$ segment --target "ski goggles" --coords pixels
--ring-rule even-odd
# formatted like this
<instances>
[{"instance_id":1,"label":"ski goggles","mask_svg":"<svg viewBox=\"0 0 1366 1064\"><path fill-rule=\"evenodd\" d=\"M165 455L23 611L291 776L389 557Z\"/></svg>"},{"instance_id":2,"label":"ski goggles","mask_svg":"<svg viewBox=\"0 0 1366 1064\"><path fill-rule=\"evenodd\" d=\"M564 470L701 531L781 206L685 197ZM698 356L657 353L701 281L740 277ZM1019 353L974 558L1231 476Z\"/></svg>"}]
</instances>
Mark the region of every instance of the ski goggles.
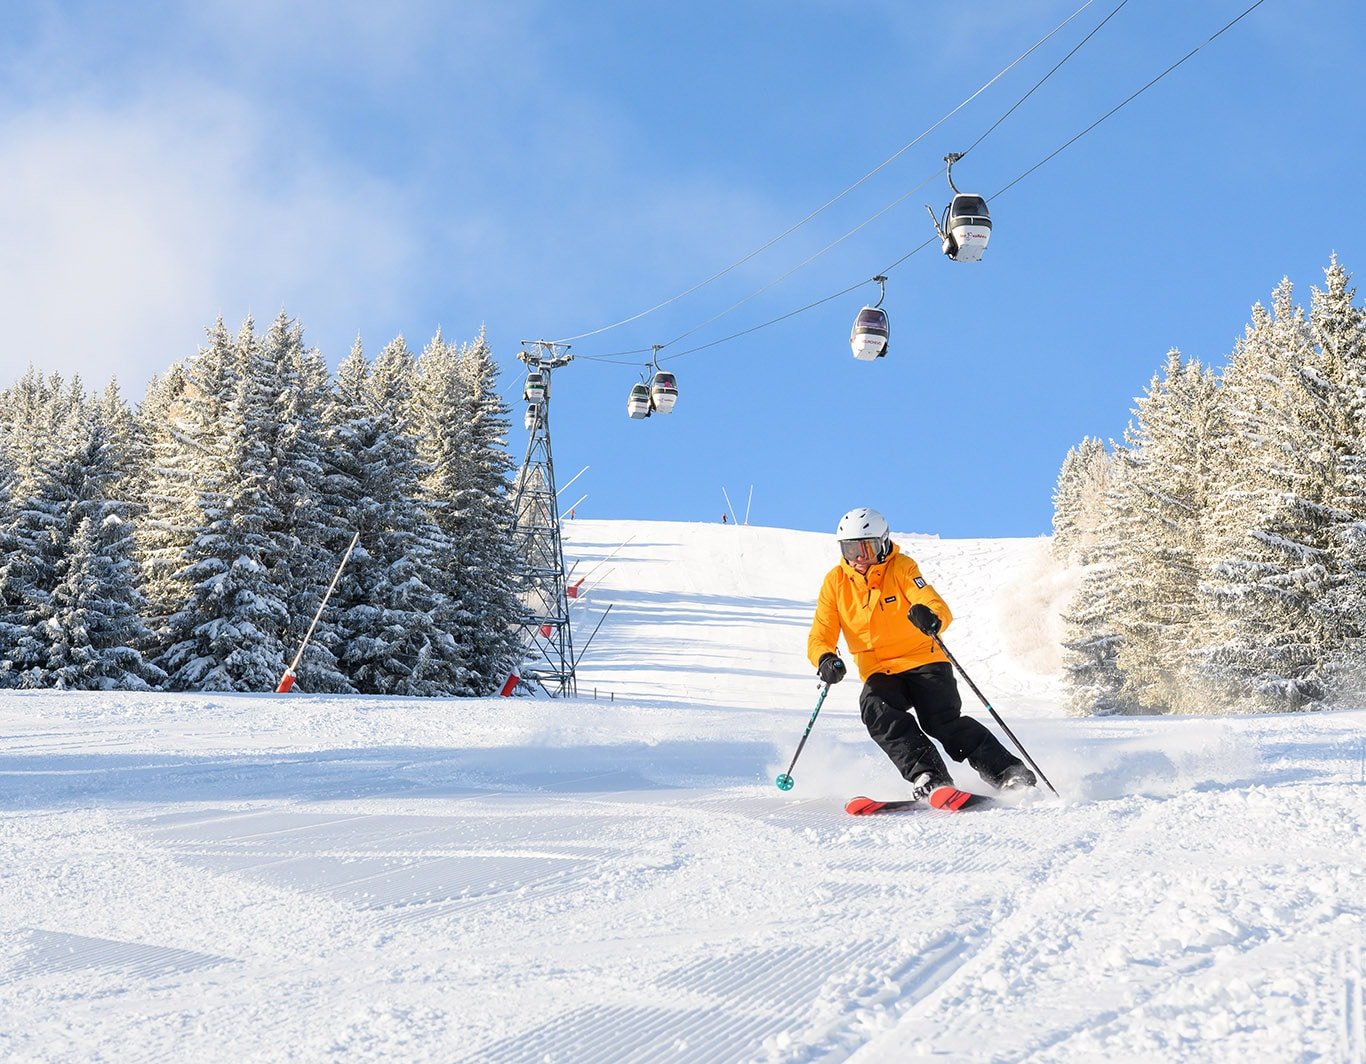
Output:
<instances>
[{"instance_id":1,"label":"ski goggles","mask_svg":"<svg viewBox=\"0 0 1366 1064\"><path fill-rule=\"evenodd\" d=\"M874 537L839 541L841 552L844 559L852 564L862 560L866 560L871 563L876 562L882 549L883 542L881 538Z\"/></svg>"}]
</instances>

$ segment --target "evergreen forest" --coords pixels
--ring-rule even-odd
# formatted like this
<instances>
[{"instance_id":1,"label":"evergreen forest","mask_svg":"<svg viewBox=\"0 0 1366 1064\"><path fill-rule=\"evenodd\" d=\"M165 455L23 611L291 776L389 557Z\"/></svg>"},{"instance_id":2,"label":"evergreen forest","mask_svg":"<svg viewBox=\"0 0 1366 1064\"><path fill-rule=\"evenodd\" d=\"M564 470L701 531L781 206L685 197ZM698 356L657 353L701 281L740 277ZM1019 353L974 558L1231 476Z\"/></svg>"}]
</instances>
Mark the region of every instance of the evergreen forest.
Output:
<instances>
[{"instance_id":1,"label":"evergreen forest","mask_svg":"<svg viewBox=\"0 0 1366 1064\"><path fill-rule=\"evenodd\" d=\"M1065 616L1065 667L1075 712L1101 714L1293 711L1360 702L1366 661L1366 313L1356 303L1350 276L1334 256L1305 312L1287 278L1272 292L1269 306L1258 303L1225 365L1217 371L1173 350L1138 399L1122 442L1087 438L1067 453L1055 488L1053 551L1076 580Z\"/></svg>"},{"instance_id":2,"label":"evergreen forest","mask_svg":"<svg viewBox=\"0 0 1366 1064\"><path fill-rule=\"evenodd\" d=\"M506 408L498 395L498 371L483 335L458 346L438 335L417 355L398 337L369 359L358 341L333 375L320 352L305 345L302 326L283 312L261 333L250 318L233 335L219 319L196 354L152 380L139 404L130 407L113 381L102 390L32 370L0 394L0 688L270 692L292 660L353 537L357 543L297 672L303 690L411 696L485 695L498 691L516 658L517 564L512 548Z\"/></svg>"}]
</instances>

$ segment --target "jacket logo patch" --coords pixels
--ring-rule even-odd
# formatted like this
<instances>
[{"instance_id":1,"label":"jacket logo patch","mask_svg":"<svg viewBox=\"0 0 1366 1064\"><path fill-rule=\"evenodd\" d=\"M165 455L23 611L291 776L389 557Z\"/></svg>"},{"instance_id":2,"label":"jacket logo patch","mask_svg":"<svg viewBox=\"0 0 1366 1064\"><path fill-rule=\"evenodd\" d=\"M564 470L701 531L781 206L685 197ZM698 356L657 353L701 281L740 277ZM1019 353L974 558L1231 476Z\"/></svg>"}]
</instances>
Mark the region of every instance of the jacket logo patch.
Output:
<instances>
[{"instance_id":1,"label":"jacket logo patch","mask_svg":"<svg viewBox=\"0 0 1366 1064\"><path fill-rule=\"evenodd\" d=\"M888 604L893 603L897 601L897 596L893 595L885 598L883 603Z\"/></svg>"},{"instance_id":2,"label":"jacket logo patch","mask_svg":"<svg viewBox=\"0 0 1366 1064\"><path fill-rule=\"evenodd\" d=\"M920 577L914 578L914 582L917 587L918 588L922 589L927 585L924 579Z\"/></svg>"}]
</instances>

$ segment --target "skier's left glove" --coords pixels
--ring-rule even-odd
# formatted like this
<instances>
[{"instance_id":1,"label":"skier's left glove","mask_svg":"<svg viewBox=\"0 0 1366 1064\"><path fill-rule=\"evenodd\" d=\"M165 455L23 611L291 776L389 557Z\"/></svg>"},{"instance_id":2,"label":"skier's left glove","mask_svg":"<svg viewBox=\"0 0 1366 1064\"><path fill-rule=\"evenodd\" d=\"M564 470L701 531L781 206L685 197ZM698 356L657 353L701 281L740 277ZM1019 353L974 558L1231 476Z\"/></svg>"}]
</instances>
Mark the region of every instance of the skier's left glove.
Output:
<instances>
[{"instance_id":1,"label":"skier's left glove","mask_svg":"<svg viewBox=\"0 0 1366 1064\"><path fill-rule=\"evenodd\" d=\"M937 615L925 605L918 603L911 607L908 613L908 620L926 635L931 636L937 634L941 627L941 622Z\"/></svg>"},{"instance_id":2,"label":"skier's left glove","mask_svg":"<svg viewBox=\"0 0 1366 1064\"><path fill-rule=\"evenodd\" d=\"M826 652L819 661L817 669L819 678L824 682L832 685L841 681L846 676L846 667L841 659L834 653Z\"/></svg>"}]
</instances>

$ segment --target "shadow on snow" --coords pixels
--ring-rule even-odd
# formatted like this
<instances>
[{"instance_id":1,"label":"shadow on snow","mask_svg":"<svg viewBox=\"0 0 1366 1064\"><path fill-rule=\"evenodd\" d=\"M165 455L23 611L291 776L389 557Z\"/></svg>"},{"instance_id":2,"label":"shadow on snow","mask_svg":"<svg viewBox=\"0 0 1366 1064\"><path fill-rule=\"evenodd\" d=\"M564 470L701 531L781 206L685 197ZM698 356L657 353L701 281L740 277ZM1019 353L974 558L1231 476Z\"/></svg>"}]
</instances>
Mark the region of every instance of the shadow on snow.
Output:
<instances>
[{"instance_id":1,"label":"shadow on snow","mask_svg":"<svg viewBox=\"0 0 1366 1064\"><path fill-rule=\"evenodd\" d=\"M584 795L706 787L735 787L760 782L774 748L763 742L676 740L657 743L503 748L376 747L281 754L41 754L0 756L0 810L11 811L167 802L279 800L316 801L399 798L443 798L495 794Z\"/></svg>"}]
</instances>

